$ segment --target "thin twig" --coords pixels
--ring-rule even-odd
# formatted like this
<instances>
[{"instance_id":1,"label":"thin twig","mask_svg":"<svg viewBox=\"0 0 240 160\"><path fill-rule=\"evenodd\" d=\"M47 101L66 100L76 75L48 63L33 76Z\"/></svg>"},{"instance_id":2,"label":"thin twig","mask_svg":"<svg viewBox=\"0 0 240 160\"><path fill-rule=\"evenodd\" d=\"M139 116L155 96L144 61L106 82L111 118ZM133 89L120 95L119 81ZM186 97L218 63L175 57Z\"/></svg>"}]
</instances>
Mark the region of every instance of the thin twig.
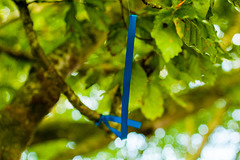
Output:
<instances>
[{"instance_id":1,"label":"thin twig","mask_svg":"<svg viewBox=\"0 0 240 160\"><path fill-rule=\"evenodd\" d=\"M125 29L129 30L128 29L128 28L127 24L125 20L124 11L124 6L122 2L122 0L119 0L121 6L121 10L122 18L124 25ZM140 40L148 41L152 41L154 39L150 38L143 38L135 35L135 39L136 38ZM135 15L135 12L134 13Z\"/></svg>"},{"instance_id":2,"label":"thin twig","mask_svg":"<svg viewBox=\"0 0 240 160\"><path fill-rule=\"evenodd\" d=\"M148 6L152 8L158 9L162 9L162 6L158 4L154 4L146 1L147 0L142 0L143 3Z\"/></svg>"},{"instance_id":3,"label":"thin twig","mask_svg":"<svg viewBox=\"0 0 240 160\"><path fill-rule=\"evenodd\" d=\"M135 34L135 38L139 39L140 40L149 41L153 41L153 38L143 38L136 35Z\"/></svg>"},{"instance_id":4,"label":"thin twig","mask_svg":"<svg viewBox=\"0 0 240 160\"><path fill-rule=\"evenodd\" d=\"M129 9L123 5L123 7L126 11L130 11L131 14L138 15L139 17L139 14L135 12L130 9Z\"/></svg>"},{"instance_id":5,"label":"thin twig","mask_svg":"<svg viewBox=\"0 0 240 160\"><path fill-rule=\"evenodd\" d=\"M125 23L124 13L122 0L119 0L121 7L121 9L122 19L124 23L124 27L127 29L128 28L126 22Z\"/></svg>"}]
</instances>

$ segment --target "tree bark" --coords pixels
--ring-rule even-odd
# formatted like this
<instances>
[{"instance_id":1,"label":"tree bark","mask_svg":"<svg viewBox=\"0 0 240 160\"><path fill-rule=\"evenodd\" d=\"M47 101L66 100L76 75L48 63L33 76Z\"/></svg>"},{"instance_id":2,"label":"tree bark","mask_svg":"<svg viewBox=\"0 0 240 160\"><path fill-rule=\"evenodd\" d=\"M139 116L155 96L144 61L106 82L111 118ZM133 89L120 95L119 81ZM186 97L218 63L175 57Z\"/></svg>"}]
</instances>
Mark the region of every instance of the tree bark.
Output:
<instances>
[{"instance_id":1,"label":"tree bark","mask_svg":"<svg viewBox=\"0 0 240 160\"><path fill-rule=\"evenodd\" d=\"M15 97L10 104L0 111L0 158L2 160L16 160L20 158L21 153L25 150L26 146L30 144L33 134L38 125L44 117L54 105L58 100L61 92L60 87L58 81L54 75L53 77L52 70L44 69L38 66L35 66L31 69L29 77L25 84L21 88L18 93ZM102 45L106 37L106 33L99 31L94 28L90 26L86 25L84 28L88 36L82 44L82 48L78 49L73 43L67 41L51 53L48 58L51 62L54 67L60 75L64 78L71 74L75 70L80 68L91 53L95 51L98 47Z\"/></svg>"}]
</instances>

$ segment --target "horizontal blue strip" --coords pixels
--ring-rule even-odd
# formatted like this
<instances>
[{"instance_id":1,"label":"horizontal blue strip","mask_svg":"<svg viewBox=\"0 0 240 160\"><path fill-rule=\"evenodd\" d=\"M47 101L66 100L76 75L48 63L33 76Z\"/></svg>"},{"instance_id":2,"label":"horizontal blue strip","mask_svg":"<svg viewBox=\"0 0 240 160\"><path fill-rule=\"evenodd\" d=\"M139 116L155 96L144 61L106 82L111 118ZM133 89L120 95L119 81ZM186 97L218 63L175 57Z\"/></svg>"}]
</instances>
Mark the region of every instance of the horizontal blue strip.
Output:
<instances>
[{"instance_id":1,"label":"horizontal blue strip","mask_svg":"<svg viewBox=\"0 0 240 160\"><path fill-rule=\"evenodd\" d=\"M103 122L117 137L121 137L121 132L114 128L110 127L109 123L108 122L110 121L115 122L120 124L121 122L121 117L114 116L110 115L101 115L101 116L98 122L97 122L94 124L98 126ZM141 124L140 122L128 119L127 121L127 125L138 129L140 128Z\"/></svg>"}]
</instances>

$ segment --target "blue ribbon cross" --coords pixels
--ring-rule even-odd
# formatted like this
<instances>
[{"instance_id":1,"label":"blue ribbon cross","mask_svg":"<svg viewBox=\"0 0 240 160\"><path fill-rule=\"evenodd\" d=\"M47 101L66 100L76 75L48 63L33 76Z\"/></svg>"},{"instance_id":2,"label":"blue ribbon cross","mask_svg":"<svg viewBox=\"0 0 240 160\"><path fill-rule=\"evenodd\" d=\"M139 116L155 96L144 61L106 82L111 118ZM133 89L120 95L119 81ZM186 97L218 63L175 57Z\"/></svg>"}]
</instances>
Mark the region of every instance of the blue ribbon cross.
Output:
<instances>
[{"instance_id":1,"label":"blue ribbon cross","mask_svg":"<svg viewBox=\"0 0 240 160\"><path fill-rule=\"evenodd\" d=\"M108 122L110 121L115 122L120 124L121 122L121 117L119 117L111 115L101 115L101 116L98 122L95 122L95 125L99 126L101 123L102 122L118 137L122 137L121 134L121 132L114 128L110 127L109 123ZM127 125L138 129L140 128L141 124L140 122L128 119L127 121Z\"/></svg>"},{"instance_id":2,"label":"blue ribbon cross","mask_svg":"<svg viewBox=\"0 0 240 160\"><path fill-rule=\"evenodd\" d=\"M130 84L131 80L132 64L133 58L134 42L135 38L136 24L137 16L135 15L130 15L128 32L127 47L125 63L124 77L123 88L122 107L122 111L121 118L122 116L121 123L121 139L123 139L127 138L128 130L127 124L128 118L128 108L129 102Z\"/></svg>"},{"instance_id":3,"label":"blue ribbon cross","mask_svg":"<svg viewBox=\"0 0 240 160\"><path fill-rule=\"evenodd\" d=\"M136 24L137 16L135 15L130 15L128 32L127 47L125 63L124 77L123 88L122 108L122 111L121 118L116 116L109 115L103 116L102 114L98 122L95 123L97 126L101 124L102 121L114 134L122 139L123 139L127 138L128 130L128 126L131 126L139 129L141 125L141 123L133 120L128 119L128 106L129 102L130 84L131 80L132 64L133 58L134 42L135 38ZM121 123L121 132L114 128L110 127L108 121L112 121L117 123Z\"/></svg>"}]
</instances>

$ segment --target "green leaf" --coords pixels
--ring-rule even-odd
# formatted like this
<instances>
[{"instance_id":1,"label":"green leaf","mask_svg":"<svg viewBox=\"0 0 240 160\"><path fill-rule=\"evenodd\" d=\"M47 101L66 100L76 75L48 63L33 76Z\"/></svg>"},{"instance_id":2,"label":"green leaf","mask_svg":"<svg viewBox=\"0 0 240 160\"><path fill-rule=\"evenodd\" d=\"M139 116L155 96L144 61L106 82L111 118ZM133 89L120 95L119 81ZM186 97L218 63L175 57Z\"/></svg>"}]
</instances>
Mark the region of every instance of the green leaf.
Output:
<instances>
[{"instance_id":1,"label":"green leaf","mask_svg":"<svg viewBox=\"0 0 240 160\"><path fill-rule=\"evenodd\" d=\"M211 16L212 18L213 15L213 10L214 4L214 0L210 0L210 6L206 16L206 19L209 20Z\"/></svg>"},{"instance_id":2,"label":"green leaf","mask_svg":"<svg viewBox=\"0 0 240 160\"><path fill-rule=\"evenodd\" d=\"M121 85L121 92L122 90L123 81L124 73L124 69L121 69L120 71L116 73L110 86L108 90L108 91L112 89L114 87L119 84Z\"/></svg>"},{"instance_id":3,"label":"green leaf","mask_svg":"<svg viewBox=\"0 0 240 160\"><path fill-rule=\"evenodd\" d=\"M153 120L159 117L161 117L164 111L163 102L163 100L159 86L157 83L152 82L150 83L149 83L147 87L145 93L144 91L143 101L143 105L141 106L141 110L144 116L148 119Z\"/></svg>"},{"instance_id":4,"label":"green leaf","mask_svg":"<svg viewBox=\"0 0 240 160\"><path fill-rule=\"evenodd\" d=\"M187 4L189 5L182 5L179 9L174 12L174 18L197 18L198 16L196 11L194 7L193 8L191 4Z\"/></svg>"},{"instance_id":5,"label":"green leaf","mask_svg":"<svg viewBox=\"0 0 240 160\"><path fill-rule=\"evenodd\" d=\"M85 5L85 8L88 14L90 20L96 28L97 27L99 30L106 31L108 30L108 26L107 26L109 22L109 20L105 14L105 5L104 7L105 2L103 1L99 1L85 0L87 5Z\"/></svg>"},{"instance_id":6,"label":"green leaf","mask_svg":"<svg viewBox=\"0 0 240 160\"><path fill-rule=\"evenodd\" d=\"M170 86L174 83L179 83L174 81L170 82L171 78L175 80L183 82L187 87L189 83L189 82L193 81L198 80L202 81L207 84L213 84L215 80L216 76L216 72L218 68L210 59L208 55L204 54L198 54L195 50L191 48L188 48L183 50L183 55L179 56L176 57L169 62L169 63L165 64L165 68L168 72L168 76L164 79L161 81L161 85L164 81L163 87L171 89L167 87ZM183 47L186 48L186 46Z\"/></svg>"},{"instance_id":7,"label":"green leaf","mask_svg":"<svg viewBox=\"0 0 240 160\"><path fill-rule=\"evenodd\" d=\"M85 81L86 83L86 89L90 87L96 83L97 83L100 78L102 73L98 70L93 69L89 69L87 73L87 77Z\"/></svg>"},{"instance_id":8,"label":"green leaf","mask_svg":"<svg viewBox=\"0 0 240 160\"><path fill-rule=\"evenodd\" d=\"M155 39L157 47L161 50L163 57L166 62L169 62L170 60L171 59L179 54L182 50L181 48L183 44L182 41L177 34L176 31L175 27L173 23L170 18L163 20L164 17L161 14L160 16L156 16L154 23L154 27L151 34L154 39Z\"/></svg>"},{"instance_id":9,"label":"green leaf","mask_svg":"<svg viewBox=\"0 0 240 160\"><path fill-rule=\"evenodd\" d=\"M153 46L149 44L148 44L144 41L137 39L135 39L134 50L133 56L136 61L140 60L141 59L147 55L153 50Z\"/></svg>"},{"instance_id":10,"label":"green leaf","mask_svg":"<svg viewBox=\"0 0 240 160\"><path fill-rule=\"evenodd\" d=\"M147 16L145 17L140 17L137 19L137 23L136 27L137 25L136 31L136 35L140 36L142 38L146 39L150 39L151 37L151 32L153 28L153 23L152 23L154 20L154 16Z\"/></svg>"},{"instance_id":11,"label":"green leaf","mask_svg":"<svg viewBox=\"0 0 240 160\"><path fill-rule=\"evenodd\" d=\"M112 55L116 55L121 53L126 47L126 43L127 31L123 26L123 23L121 22L116 24L115 24L111 26L110 27L110 34L109 32L108 37L106 45L108 50Z\"/></svg>"},{"instance_id":12,"label":"green leaf","mask_svg":"<svg viewBox=\"0 0 240 160\"><path fill-rule=\"evenodd\" d=\"M230 4L233 4L239 12L240 10L240 0L230 0L228 1L232 3Z\"/></svg>"},{"instance_id":13,"label":"green leaf","mask_svg":"<svg viewBox=\"0 0 240 160\"><path fill-rule=\"evenodd\" d=\"M198 16L204 19L205 19L206 16L208 12L210 5L210 0L192 0L193 6L198 14Z\"/></svg>"},{"instance_id":14,"label":"green leaf","mask_svg":"<svg viewBox=\"0 0 240 160\"><path fill-rule=\"evenodd\" d=\"M145 88L147 84L147 76L145 72L142 67L138 64L134 63L132 67L131 83L130 88L130 94L129 105L131 109L131 110L136 109L134 108L138 106L136 106L138 102L142 96L144 92Z\"/></svg>"},{"instance_id":15,"label":"green leaf","mask_svg":"<svg viewBox=\"0 0 240 160\"><path fill-rule=\"evenodd\" d=\"M108 93L104 93L106 94L103 94L103 98L104 99L100 100L99 105L97 110L99 114L100 113L103 114L105 112L110 112L111 107L112 103L112 100L109 94Z\"/></svg>"},{"instance_id":16,"label":"green leaf","mask_svg":"<svg viewBox=\"0 0 240 160\"><path fill-rule=\"evenodd\" d=\"M83 30L80 23L76 18L77 11L76 10L75 6L73 2L71 2L70 5L70 7L66 14L65 18L66 26L66 30L68 34L69 32L70 36L70 40L71 40L76 43L79 48L81 46L80 37L81 33L82 35L82 30Z\"/></svg>"},{"instance_id":17,"label":"green leaf","mask_svg":"<svg viewBox=\"0 0 240 160\"><path fill-rule=\"evenodd\" d=\"M178 35L182 38L183 41L187 46L192 48L199 53L209 55L211 60L215 62L220 59L223 55L224 52L218 52L222 50L221 49L218 43L218 39L216 35L216 33L212 25L206 21L200 21L197 19L193 20L185 18L187 19L175 19L175 23Z\"/></svg>"}]
</instances>

